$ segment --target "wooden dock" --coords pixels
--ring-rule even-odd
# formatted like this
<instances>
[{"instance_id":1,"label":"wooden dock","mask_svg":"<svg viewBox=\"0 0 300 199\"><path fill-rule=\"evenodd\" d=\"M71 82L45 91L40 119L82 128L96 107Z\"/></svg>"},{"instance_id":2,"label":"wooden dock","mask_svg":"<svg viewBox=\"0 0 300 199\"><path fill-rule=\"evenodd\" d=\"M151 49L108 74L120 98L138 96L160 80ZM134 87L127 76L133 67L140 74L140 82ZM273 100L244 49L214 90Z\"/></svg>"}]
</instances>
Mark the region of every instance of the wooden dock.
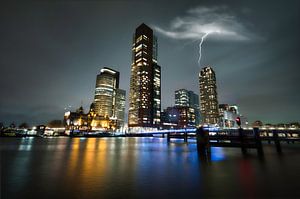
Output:
<instances>
[{"instance_id":1,"label":"wooden dock","mask_svg":"<svg viewBox=\"0 0 300 199\"><path fill-rule=\"evenodd\" d=\"M252 148L256 149L258 154L263 154L263 142L273 143L278 153L282 152L281 142L294 143L300 141L300 130L272 130L268 129L268 130L256 128L250 129L252 130L239 128L240 129L223 129L210 131L201 127L197 129L196 128L196 132L186 132L174 133L170 132L166 133L167 135L167 141L171 143L171 139L183 139L185 143L190 139L196 139L197 147L199 151L206 152L210 151L210 147L229 147L240 148L243 153L247 153L247 149Z\"/></svg>"}]
</instances>

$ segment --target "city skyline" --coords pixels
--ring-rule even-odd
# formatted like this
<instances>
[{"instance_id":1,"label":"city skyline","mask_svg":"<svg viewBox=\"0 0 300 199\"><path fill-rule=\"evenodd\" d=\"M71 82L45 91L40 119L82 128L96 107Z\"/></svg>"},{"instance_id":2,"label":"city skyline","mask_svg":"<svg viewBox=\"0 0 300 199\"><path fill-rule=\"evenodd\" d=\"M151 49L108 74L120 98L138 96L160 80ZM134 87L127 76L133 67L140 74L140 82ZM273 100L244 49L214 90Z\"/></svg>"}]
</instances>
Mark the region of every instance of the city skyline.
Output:
<instances>
[{"instance_id":1,"label":"city skyline","mask_svg":"<svg viewBox=\"0 0 300 199\"><path fill-rule=\"evenodd\" d=\"M163 18L167 6L166 1L162 3L155 16L150 15L150 11L139 11L133 15L132 2L114 3L79 3L71 5L67 3L42 3L34 2L23 4L6 3L1 10L3 16L1 22L4 31L0 33L1 43L1 67L3 75L1 79L1 88L3 96L0 101L0 121L8 124L14 122L43 123L53 119L62 119L65 108L71 105L75 110L83 101L86 111L93 99L93 93L95 82L94 77L102 67L107 66L121 72L120 87L125 89L129 95L129 83L131 60L130 50L133 31L138 25L144 22L151 27L158 26L167 29L170 21L179 16L184 16L187 10L198 7L214 7L222 5L204 2L200 3L193 1L182 3L178 1ZM300 5L294 1L286 3L275 2L271 5L264 2L259 6L254 3L233 3L224 1L228 14L236 16L243 25L248 27L256 37L252 40L243 42L207 39L204 44L202 59L203 66L198 67L198 42L173 40L156 31L159 47L159 62L162 66L162 109L174 105L173 98L174 91L183 88L199 93L197 76L201 68L205 65L212 65L217 75L217 83L219 103L238 104L241 112L247 116L250 121L260 120L266 123L299 122L298 114L300 97L296 83L300 73L298 66L300 60L297 56L299 40L299 13L296 8ZM156 8L155 4L148 2L138 3L151 9ZM118 17L127 16L128 20L124 23L119 22ZM109 23L102 19L106 13L108 17ZM280 7L286 11L278 13L276 9ZM269 23L270 19L276 20L275 24ZM266 5L271 6L265 14ZM101 13L105 7L108 12ZM111 12L115 8L120 12ZM118 13L113 17L111 13ZM126 101L130 98L128 94Z\"/></svg>"}]
</instances>

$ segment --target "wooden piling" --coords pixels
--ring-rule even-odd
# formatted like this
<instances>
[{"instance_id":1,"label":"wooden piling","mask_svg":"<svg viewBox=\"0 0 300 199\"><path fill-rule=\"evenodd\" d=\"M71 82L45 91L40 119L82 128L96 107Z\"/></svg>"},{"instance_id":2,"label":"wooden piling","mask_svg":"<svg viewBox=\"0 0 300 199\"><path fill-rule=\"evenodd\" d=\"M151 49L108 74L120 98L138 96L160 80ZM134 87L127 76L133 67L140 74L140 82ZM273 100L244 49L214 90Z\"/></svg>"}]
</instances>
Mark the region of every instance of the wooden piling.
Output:
<instances>
[{"instance_id":1,"label":"wooden piling","mask_svg":"<svg viewBox=\"0 0 300 199\"><path fill-rule=\"evenodd\" d=\"M188 142L187 141L188 136L187 138L187 132L185 130L184 135L184 142Z\"/></svg>"},{"instance_id":2,"label":"wooden piling","mask_svg":"<svg viewBox=\"0 0 300 199\"><path fill-rule=\"evenodd\" d=\"M247 153L247 150L245 146L245 142L243 130L241 127L238 129L240 142L241 148L242 153L245 154Z\"/></svg>"},{"instance_id":3,"label":"wooden piling","mask_svg":"<svg viewBox=\"0 0 300 199\"><path fill-rule=\"evenodd\" d=\"M282 151L279 138L278 136L278 132L275 130L271 131L273 132L273 136L276 149L278 153L281 153Z\"/></svg>"},{"instance_id":4,"label":"wooden piling","mask_svg":"<svg viewBox=\"0 0 300 199\"><path fill-rule=\"evenodd\" d=\"M170 132L168 132L167 135L167 142L170 142Z\"/></svg>"},{"instance_id":5,"label":"wooden piling","mask_svg":"<svg viewBox=\"0 0 300 199\"><path fill-rule=\"evenodd\" d=\"M200 128L197 128L196 132L197 148L198 152L205 154L209 153L210 151L209 137L209 133L208 131L204 131L203 127L198 127Z\"/></svg>"},{"instance_id":6,"label":"wooden piling","mask_svg":"<svg viewBox=\"0 0 300 199\"><path fill-rule=\"evenodd\" d=\"M219 132L216 132L217 143L219 143Z\"/></svg>"},{"instance_id":7,"label":"wooden piling","mask_svg":"<svg viewBox=\"0 0 300 199\"><path fill-rule=\"evenodd\" d=\"M263 155L263 149L261 140L260 135L259 128L253 128L255 140L257 151L258 155Z\"/></svg>"}]
</instances>

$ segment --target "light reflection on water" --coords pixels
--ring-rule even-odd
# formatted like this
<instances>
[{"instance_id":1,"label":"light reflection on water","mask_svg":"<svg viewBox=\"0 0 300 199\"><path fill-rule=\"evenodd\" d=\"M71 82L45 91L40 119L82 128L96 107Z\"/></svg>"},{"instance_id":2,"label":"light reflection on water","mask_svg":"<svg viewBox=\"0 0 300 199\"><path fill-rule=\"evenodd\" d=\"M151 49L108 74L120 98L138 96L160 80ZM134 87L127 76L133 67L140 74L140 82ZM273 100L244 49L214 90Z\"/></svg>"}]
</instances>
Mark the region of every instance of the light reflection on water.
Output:
<instances>
[{"instance_id":1,"label":"light reflection on water","mask_svg":"<svg viewBox=\"0 0 300 199\"><path fill-rule=\"evenodd\" d=\"M18 148L19 151L25 150L26 151L30 151L32 146L33 139L35 138L32 137L28 137L30 138L21 138L21 142L19 146L19 150Z\"/></svg>"},{"instance_id":2,"label":"light reflection on water","mask_svg":"<svg viewBox=\"0 0 300 199\"><path fill-rule=\"evenodd\" d=\"M269 196L277 186L280 196L291 194L297 183L292 184L283 189L276 181L282 182L286 184L290 181L297 181L293 171L299 167L299 161L299 148L286 149L287 156L278 156L271 147L264 147L266 156L263 162L259 159L254 151L250 151L250 157L244 158L239 149L211 148L211 156L207 159L203 159L197 152L195 143L185 143L177 140L167 144L166 139L158 138L57 138L50 139L33 138L1 138L1 171L2 175L1 188L1 197L6 198L33 198L43 196L42 198L153 198L198 198L202 196L216 197L220 196L233 197L246 197ZM282 171L286 175L281 175Z\"/></svg>"},{"instance_id":3,"label":"light reflection on water","mask_svg":"<svg viewBox=\"0 0 300 199\"><path fill-rule=\"evenodd\" d=\"M212 147L211 150L211 161L221 161L225 159L225 155L223 149L224 148Z\"/></svg>"}]
</instances>

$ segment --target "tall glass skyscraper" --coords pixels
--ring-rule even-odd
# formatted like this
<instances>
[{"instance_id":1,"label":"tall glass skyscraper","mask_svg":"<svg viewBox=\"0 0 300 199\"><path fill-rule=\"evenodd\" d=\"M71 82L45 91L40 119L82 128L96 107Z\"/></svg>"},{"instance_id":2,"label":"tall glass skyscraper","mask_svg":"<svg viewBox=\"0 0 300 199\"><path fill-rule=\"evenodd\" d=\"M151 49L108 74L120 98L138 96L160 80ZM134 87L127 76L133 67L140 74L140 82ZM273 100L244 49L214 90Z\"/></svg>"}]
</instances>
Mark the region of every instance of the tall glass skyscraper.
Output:
<instances>
[{"instance_id":1,"label":"tall glass skyscraper","mask_svg":"<svg viewBox=\"0 0 300 199\"><path fill-rule=\"evenodd\" d=\"M205 67L200 71L199 76L200 97L200 109L202 121L203 124L218 124L219 122L219 113L218 106L217 93L216 78L215 73L211 67Z\"/></svg>"},{"instance_id":2,"label":"tall glass skyscraper","mask_svg":"<svg viewBox=\"0 0 300 199\"><path fill-rule=\"evenodd\" d=\"M161 98L161 69L157 62L157 39L153 34L153 30L145 24L141 24L136 30L133 37L132 54L131 76L130 83L129 113L128 114L128 127L156 128L160 126Z\"/></svg>"},{"instance_id":3,"label":"tall glass skyscraper","mask_svg":"<svg viewBox=\"0 0 300 199\"><path fill-rule=\"evenodd\" d=\"M109 68L104 67L97 76L96 83L94 102L94 111L97 115L102 117L107 118L114 120L118 122L118 126L123 125L124 121L125 107L125 94L126 96L125 90L119 89L119 76L120 76L119 72Z\"/></svg>"}]
</instances>

